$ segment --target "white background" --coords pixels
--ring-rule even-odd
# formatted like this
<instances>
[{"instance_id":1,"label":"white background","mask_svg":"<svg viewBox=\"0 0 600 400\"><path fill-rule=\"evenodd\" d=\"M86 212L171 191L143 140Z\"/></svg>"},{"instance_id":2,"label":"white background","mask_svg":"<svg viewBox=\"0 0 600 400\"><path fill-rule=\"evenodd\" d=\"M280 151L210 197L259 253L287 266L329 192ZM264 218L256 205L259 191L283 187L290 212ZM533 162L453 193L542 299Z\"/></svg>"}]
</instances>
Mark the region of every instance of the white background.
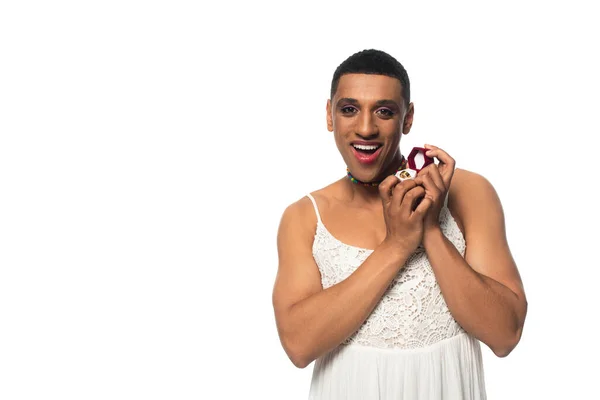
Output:
<instances>
[{"instance_id":1,"label":"white background","mask_svg":"<svg viewBox=\"0 0 600 400\"><path fill-rule=\"evenodd\" d=\"M334 69L350 54L369 47L387 51L404 64L410 76L415 115L413 129L400 145L404 152L428 142L444 148L457 160L457 166L485 175L496 188L504 205L509 241L527 291L529 311L521 343L507 358L497 358L482 344L489 399L588 398L597 391L598 286L596 149L599 81L596 39L600 34L591 2L505 1L493 5L480 2L358 2L306 3L224 2L216 6L191 1L5 2L0 9L0 399L306 399L313 365L301 370L291 365L278 340L270 297L277 267L276 234L281 214L288 204L344 175L345 168L325 124L325 106Z\"/></svg>"}]
</instances>

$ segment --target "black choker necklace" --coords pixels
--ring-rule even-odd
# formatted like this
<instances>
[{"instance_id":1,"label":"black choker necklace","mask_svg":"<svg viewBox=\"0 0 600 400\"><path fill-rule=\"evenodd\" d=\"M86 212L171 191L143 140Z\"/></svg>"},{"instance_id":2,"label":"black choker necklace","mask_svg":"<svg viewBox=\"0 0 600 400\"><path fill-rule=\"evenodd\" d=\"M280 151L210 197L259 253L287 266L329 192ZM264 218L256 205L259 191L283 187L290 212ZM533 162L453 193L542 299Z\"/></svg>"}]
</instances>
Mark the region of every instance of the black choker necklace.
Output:
<instances>
[{"instance_id":1,"label":"black choker necklace","mask_svg":"<svg viewBox=\"0 0 600 400\"><path fill-rule=\"evenodd\" d=\"M364 186L368 186L373 187L377 186L382 182L363 182L359 180L356 179L350 172L349 168L347 168L347 175L350 180L354 183L359 184ZM406 169L407 164L407 160L406 160L403 155L401 159L401 164L397 171L401 170Z\"/></svg>"}]
</instances>

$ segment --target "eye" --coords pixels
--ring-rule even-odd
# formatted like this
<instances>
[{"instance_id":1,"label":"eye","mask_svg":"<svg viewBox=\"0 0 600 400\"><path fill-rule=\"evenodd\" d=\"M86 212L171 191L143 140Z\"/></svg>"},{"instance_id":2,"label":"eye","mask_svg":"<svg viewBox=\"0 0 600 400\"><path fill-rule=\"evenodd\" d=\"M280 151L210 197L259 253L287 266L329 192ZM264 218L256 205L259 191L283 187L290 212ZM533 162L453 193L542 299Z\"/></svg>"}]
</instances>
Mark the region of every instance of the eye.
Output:
<instances>
[{"instance_id":1,"label":"eye","mask_svg":"<svg viewBox=\"0 0 600 400\"><path fill-rule=\"evenodd\" d=\"M343 113L341 114L353 114L357 112L358 111L355 107L350 105L347 105L343 107L339 110Z\"/></svg>"},{"instance_id":2,"label":"eye","mask_svg":"<svg viewBox=\"0 0 600 400\"><path fill-rule=\"evenodd\" d=\"M387 108L381 108L376 111L376 113L377 113L384 117L389 118L393 117L395 113L391 110Z\"/></svg>"}]
</instances>

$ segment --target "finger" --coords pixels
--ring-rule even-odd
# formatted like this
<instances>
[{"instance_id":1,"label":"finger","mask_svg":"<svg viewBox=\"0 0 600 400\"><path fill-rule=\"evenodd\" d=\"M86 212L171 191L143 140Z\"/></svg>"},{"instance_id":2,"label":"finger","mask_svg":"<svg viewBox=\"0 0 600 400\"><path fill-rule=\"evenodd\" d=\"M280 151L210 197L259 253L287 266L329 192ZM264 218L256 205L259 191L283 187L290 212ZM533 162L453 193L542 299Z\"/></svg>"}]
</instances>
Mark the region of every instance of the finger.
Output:
<instances>
[{"instance_id":1,"label":"finger","mask_svg":"<svg viewBox=\"0 0 600 400\"><path fill-rule=\"evenodd\" d=\"M428 169L427 173L435 184L440 190L440 191L444 192L446 189L445 183L443 181L439 167L433 164L432 164L425 168Z\"/></svg>"},{"instance_id":2,"label":"finger","mask_svg":"<svg viewBox=\"0 0 600 400\"><path fill-rule=\"evenodd\" d=\"M394 207L398 208L400 207L407 192L417 186L417 185L412 178L411 180L407 180L400 183L395 186L392 190L392 203Z\"/></svg>"},{"instance_id":3,"label":"finger","mask_svg":"<svg viewBox=\"0 0 600 400\"><path fill-rule=\"evenodd\" d=\"M433 201L432 199L428 197L424 197L416 208L412 215L417 215L417 218L423 218L424 216L431 207L433 205Z\"/></svg>"},{"instance_id":4,"label":"finger","mask_svg":"<svg viewBox=\"0 0 600 400\"><path fill-rule=\"evenodd\" d=\"M436 157L440 162L440 173L444 182L446 187L449 187L454 172L455 166L455 160L446 152L442 149L436 146L426 144L423 146L429 150L425 154L430 157Z\"/></svg>"},{"instance_id":5,"label":"finger","mask_svg":"<svg viewBox=\"0 0 600 400\"><path fill-rule=\"evenodd\" d=\"M416 208L418 204L418 202L422 200L426 192L424 187L420 186L416 186L411 189L407 191L404 197L400 207L401 213L408 217Z\"/></svg>"},{"instance_id":6,"label":"finger","mask_svg":"<svg viewBox=\"0 0 600 400\"><path fill-rule=\"evenodd\" d=\"M421 185L425 188L429 195L431 195L434 200L440 196L441 196L442 191L434 182L430 173L424 174L415 178L416 183Z\"/></svg>"},{"instance_id":7,"label":"finger","mask_svg":"<svg viewBox=\"0 0 600 400\"><path fill-rule=\"evenodd\" d=\"M454 167L455 161L447 152L440 148L436 146L426 144L424 146L427 150L426 155L430 157L436 157L442 163Z\"/></svg>"},{"instance_id":8,"label":"finger","mask_svg":"<svg viewBox=\"0 0 600 400\"><path fill-rule=\"evenodd\" d=\"M380 196L384 205L385 206L389 205L392 199L392 191L395 186L400 183L399 179L393 175L390 175L383 180L379 185L378 188Z\"/></svg>"}]
</instances>

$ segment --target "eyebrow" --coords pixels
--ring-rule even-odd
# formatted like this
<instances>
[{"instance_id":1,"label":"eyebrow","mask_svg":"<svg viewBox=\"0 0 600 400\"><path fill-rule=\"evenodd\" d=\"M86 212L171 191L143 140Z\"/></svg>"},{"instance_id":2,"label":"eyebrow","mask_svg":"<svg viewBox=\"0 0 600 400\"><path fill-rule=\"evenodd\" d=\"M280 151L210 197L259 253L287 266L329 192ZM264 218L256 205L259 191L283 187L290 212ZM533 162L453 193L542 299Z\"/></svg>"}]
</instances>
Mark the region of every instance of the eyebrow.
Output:
<instances>
[{"instance_id":1,"label":"eyebrow","mask_svg":"<svg viewBox=\"0 0 600 400\"><path fill-rule=\"evenodd\" d=\"M382 99L384 100L379 100L374 104L377 106L381 106L388 105L394 106L400 108L399 104L398 104L393 100L388 99ZM356 99L352 98L342 98L337 101L337 106L339 106L343 103L350 104L356 104L360 103Z\"/></svg>"}]
</instances>

